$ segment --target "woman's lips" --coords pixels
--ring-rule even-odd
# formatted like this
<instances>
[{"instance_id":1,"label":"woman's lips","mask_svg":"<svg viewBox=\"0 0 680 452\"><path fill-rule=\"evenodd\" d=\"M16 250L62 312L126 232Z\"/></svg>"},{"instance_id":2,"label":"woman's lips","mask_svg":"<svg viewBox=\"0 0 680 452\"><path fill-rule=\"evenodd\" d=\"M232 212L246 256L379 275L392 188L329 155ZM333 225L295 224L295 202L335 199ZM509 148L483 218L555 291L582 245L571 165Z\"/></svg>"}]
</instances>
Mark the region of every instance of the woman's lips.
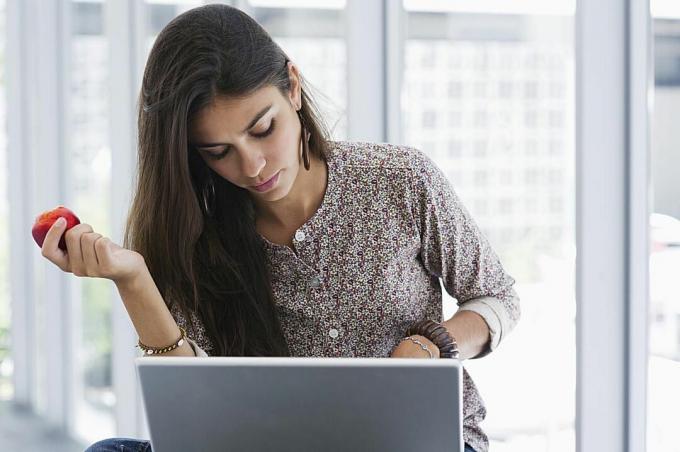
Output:
<instances>
[{"instance_id":1,"label":"woman's lips","mask_svg":"<svg viewBox=\"0 0 680 452\"><path fill-rule=\"evenodd\" d=\"M263 192L268 190L272 188L277 182L280 171L279 171L271 178L266 182L262 184L257 186L253 186L253 188L259 192Z\"/></svg>"}]
</instances>

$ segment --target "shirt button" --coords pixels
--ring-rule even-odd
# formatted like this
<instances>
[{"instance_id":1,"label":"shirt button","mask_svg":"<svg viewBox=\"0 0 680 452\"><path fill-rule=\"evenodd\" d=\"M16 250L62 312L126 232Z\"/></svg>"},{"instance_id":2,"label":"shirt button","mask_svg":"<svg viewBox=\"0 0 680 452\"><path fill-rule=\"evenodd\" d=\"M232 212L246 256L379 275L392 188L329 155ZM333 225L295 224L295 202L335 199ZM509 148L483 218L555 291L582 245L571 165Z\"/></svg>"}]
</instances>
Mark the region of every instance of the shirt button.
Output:
<instances>
[{"instance_id":1,"label":"shirt button","mask_svg":"<svg viewBox=\"0 0 680 452\"><path fill-rule=\"evenodd\" d=\"M338 337L339 333L337 329L333 328L329 330L329 336L334 339Z\"/></svg>"},{"instance_id":2,"label":"shirt button","mask_svg":"<svg viewBox=\"0 0 680 452\"><path fill-rule=\"evenodd\" d=\"M300 242L304 241L306 236L304 232L301 231L297 231L295 234L295 240L299 242Z\"/></svg>"},{"instance_id":3,"label":"shirt button","mask_svg":"<svg viewBox=\"0 0 680 452\"><path fill-rule=\"evenodd\" d=\"M314 276L310 281L310 286L315 288L321 286L321 278L318 276Z\"/></svg>"}]
</instances>

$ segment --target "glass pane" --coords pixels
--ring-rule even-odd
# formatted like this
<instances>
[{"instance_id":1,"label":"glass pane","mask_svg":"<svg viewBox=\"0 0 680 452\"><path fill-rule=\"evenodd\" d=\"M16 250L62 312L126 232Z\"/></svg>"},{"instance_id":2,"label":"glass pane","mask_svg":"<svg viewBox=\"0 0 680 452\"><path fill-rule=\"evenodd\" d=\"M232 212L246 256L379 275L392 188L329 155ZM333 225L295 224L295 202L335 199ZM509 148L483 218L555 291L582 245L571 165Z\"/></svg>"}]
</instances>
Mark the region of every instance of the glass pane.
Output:
<instances>
[{"instance_id":1,"label":"glass pane","mask_svg":"<svg viewBox=\"0 0 680 452\"><path fill-rule=\"evenodd\" d=\"M252 9L247 12L262 25L289 57L296 63L312 90L311 95L316 100L329 127L333 139L345 140L347 136L347 118L344 112L347 105L347 52L346 48L344 2L340 1L321 3L306 2L297 0L250 1Z\"/></svg>"},{"instance_id":2,"label":"glass pane","mask_svg":"<svg viewBox=\"0 0 680 452\"><path fill-rule=\"evenodd\" d=\"M680 134L677 129L677 120L680 116L680 4L674 1L652 1L654 48L654 63L655 79L651 147L651 172L653 192L650 225L651 240L649 270L650 280L648 398L648 452L657 452L678 450L677 430L680 395L676 385L680 379L680 281L678 277L680 266L680 189L677 180L677 173L680 166Z\"/></svg>"},{"instance_id":3,"label":"glass pane","mask_svg":"<svg viewBox=\"0 0 680 452\"><path fill-rule=\"evenodd\" d=\"M574 54L574 3L569 1L550 2L549 7L535 2L522 8L496 1L493 10L477 2L431 2L405 1L407 24L401 104L403 142L427 152L443 171L515 281L523 315L517 326L496 351L484 358L464 361L485 402L488 416L481 426L489 436L491 451L573 451L575 447L575 331L574 140L575 85ZM445 293L444 317L449 318L457 311L456 301Z\"/></svg>"},{"instance_id":4,"label":"glass pane","mask_svg":"<svg viewBox=\"0 0 680 452\"><path fill-rule=\"evenodd\" d=\"M147 55L150 50L157 35L174 17L188 10L211 2L207 1L197 0L145 0L146 37L145 42ZM230 4L234 2L220 2ZM145 54L144 62L147 59Z\"/></svg>"},{"instance_id":5,"label":"glass pane","mask_svg":"<svg viewBox=\"0 0 680 452\"><path fill-rule=\"evenodd\" d=\"M145 24L144 29L143 47L144 53L143 60L145 65L150 51L156 38L163 28L173 19L177 16L189 10L212 2L208 0L145 0L143 14ZM141 68L138 82L140 87L143 75L143 68ZM219 3L233 5L234 1L223 1Z\"/></svg>"},{"instance_id":6,"label":"glass pane","mask_svg":"<svg viewBox=\"0 0 680 452\"><path fill-rule=\"evenodd\" d=\"M110 181L111 153L108 140L108 46L104 25L104 4L100 1L72 1L71 56L71 84L67 107L70 113L68 159L72 173L71 188L73 194L72 207L83 223L90 224L94 230L105 236L110 236ZM74 323L79 325L79 346L75 354L77 385L75 397L75 431L80 438L89 443L114 435L115 427L113 410L115 398L112 386L111 354L112 340L110 281L103 278L71 278L76 316Z\"/></svg>"},{"instance_id":7,"label":"glass pane","mask_svg":"<svg viewBox=\"0 0 680 452\"><path fill-rule=\"evenodd\" d=\"M0 182L0 231L0 401L12 399L13 395L12 375L13 371L13 365L10 354L11 315L10 306L9 267L9 209L7 165L6 106L5 75L5 11L6 5L5 0L0 0Z\"/></svg>"},{"instance_id":8,"label":"glass pane","mask_svg":"<svg viewBox=\"0 0 680 452\"><path fill-rule=\"evenodd\" d=\"M311 92L328 124L333 139L341 140L346 138L347 133L346 106L346 46L344 36L344 1L338 0L323 3L297 0L263 0L249 2L249 8L244 10L264 27L292 60L296 62L312 91ZM170 20L185 11L208 2L197 0L167 1L157 1L147 0L147 26L146 51L149 51L157 35ZM224 1L220 3L232 4L236 3Z\"/></svg>"}]
</instances>

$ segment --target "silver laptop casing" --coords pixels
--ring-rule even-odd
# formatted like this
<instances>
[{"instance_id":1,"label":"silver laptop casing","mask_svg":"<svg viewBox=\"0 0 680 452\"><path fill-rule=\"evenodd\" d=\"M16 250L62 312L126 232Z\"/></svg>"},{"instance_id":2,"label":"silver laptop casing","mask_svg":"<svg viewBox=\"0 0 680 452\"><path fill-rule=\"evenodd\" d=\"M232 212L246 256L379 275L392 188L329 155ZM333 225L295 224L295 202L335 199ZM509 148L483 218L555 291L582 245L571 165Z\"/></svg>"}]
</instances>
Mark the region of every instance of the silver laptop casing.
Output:
<instances>
[{"instance_id":1,"label":"silver laptop casing","mask_svg":"<svg viewBox=\"0 0 680 452\"><path fill-rule=\"evenodd\" d=\"M460 361L453 359L359 358L139 357L136 363L154 452L206 452L245 451L249 452L296 451L351 452L367 451L414 452L424 450L463 452L462 425L462 370Z\"/></svg>"}]
</instances>

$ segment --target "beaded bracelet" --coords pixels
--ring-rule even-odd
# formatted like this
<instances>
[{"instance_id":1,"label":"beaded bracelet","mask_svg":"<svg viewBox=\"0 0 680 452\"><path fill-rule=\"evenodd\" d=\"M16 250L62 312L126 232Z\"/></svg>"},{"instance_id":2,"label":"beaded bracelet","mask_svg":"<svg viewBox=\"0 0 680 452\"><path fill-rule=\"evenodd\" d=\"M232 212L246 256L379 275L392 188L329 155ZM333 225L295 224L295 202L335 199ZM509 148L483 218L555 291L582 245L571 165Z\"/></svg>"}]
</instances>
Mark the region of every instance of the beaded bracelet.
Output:
<instances>
[{"instance_id":1,"label":"beaded bracelet","mask_svg":"<svg viewBox=\"0 0 680 452\"><path fill-rule=\"evenodd\" d=\"M173 344L169 346L160 348L147 346L139 341L137 347L143 350L145 354L149 355L166 353L179 347L183 344L186 337L186 331L181 327L179 327L181 334L180 338Z\"/></svg>"},{"instance_id":2,"label":"beaded bracelet","mask_svg":"<svg viewBox=\"0 0 680 452\"><path fill-rule=\"evenodd\" d=\"M438 347L440 351L440 358L452 358L459 359L459 352L457 343L455 339L442 324L431 320L422 320L411 326L406 333L408 336L413 335L420 335L426 337Z\"/></svg>"}]
</instances>

